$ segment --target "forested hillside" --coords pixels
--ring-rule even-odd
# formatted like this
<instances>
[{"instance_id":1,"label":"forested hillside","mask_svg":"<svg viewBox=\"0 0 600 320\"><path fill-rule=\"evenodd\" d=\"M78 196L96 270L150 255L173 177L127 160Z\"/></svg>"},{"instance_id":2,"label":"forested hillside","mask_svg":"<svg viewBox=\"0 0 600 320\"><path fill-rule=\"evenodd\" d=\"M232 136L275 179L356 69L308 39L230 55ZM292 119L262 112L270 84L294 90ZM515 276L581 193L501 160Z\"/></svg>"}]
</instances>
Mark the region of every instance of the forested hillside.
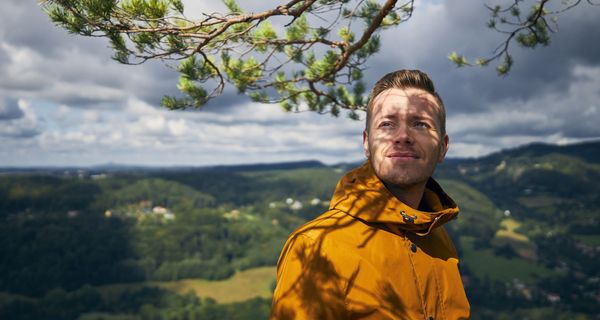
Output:
<instances>
[{"instance_id":1,"label":"forested hillside","mask_svg":"<svg viewBox=\"0 0 600 320\"><path fill-rule=\"evenodd\" d=\"M326 166L315 162L270 165L200 168L141 168L112 166L91 168L0 169L0 319L265 319L270 307L268 292L273 288L273 278L230 280L257 276L255 270L273 270L280 250L288 234L302 223L324 211L337 181L351 165ZM565 146L533 145L502 152L478 159L450 159L438 169L436 178L461 207L461 215L447 226L461 255L461 269L475 319L597 319L600 315L600 198L600 142ZM228 294L197 289L214 283L236 283L236 293L244 293L248 300L223 299Z\"/></svg>"}]
</instances>

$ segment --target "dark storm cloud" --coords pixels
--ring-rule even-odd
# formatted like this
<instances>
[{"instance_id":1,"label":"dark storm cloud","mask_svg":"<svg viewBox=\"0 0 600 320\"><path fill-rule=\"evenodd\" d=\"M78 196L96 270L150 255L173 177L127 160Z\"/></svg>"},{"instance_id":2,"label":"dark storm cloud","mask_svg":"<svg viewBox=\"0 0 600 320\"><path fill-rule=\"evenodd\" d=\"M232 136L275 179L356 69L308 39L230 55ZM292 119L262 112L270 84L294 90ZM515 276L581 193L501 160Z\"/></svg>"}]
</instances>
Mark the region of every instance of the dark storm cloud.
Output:
<instances>
[{"instance_id":1,"label":"dark storm cloud","mask_svg":"<svg viewBox=\"0 0 600 320\"><path fill-rule=\"evenodd\" d=\"M64 46L71 46L71 42L78 36L68 34L66 30L54 26L47 15L43 11L41 6L36 2L30 2L30 5L23 5L23 1L15 0L3 1L3 10L2 19L0 19L0 34L4 41L8 42L16 46L34 49L50 59L56 56ZM103 47L107 46L106 42L91 39L80 48L85 51L94 52L99 50Z\"/></svg>"},{"instance_id":2,"label":"dark storm cloud","mask_svg":"<svg viewBox=\"0 0 600 320\"><path fill-rule=\"evenodd\" d=\"M422 6L417 8L412 19L395 29L382 32L383 51L369 64L374 67L370 74L376 74L376 78L393 69L394 60L398 68L420 68L430 73L449 104L461 111L468 112L483 110L493 102L506 99L528 99L545 92L562 88L571 80L569 71L575 63L598 64L600 60L600 42L590 39L600 39L597 16L600 12L600 8L592 7L585 3L559 16L559 31L553 37L549 47L541 47L534 50L520 48L514 43L511 50L515 59L515 64L511 73L506 77L495 77L494 62L487 68L455 68L446 57L452 51L463 53L469 58L486 57L491 55L494 48L506 37L484 26L490 15L482 4L463 0L442 3L436 6Z\"/></svg>"},{"instance_id":3,"label":"dark storm cloud","mask_svg":"<svg viewBox=\"0 0 600 320\"><path fill-rule=\"evenodd\" d=\"M463 53L470 59L490 56L495 48L506 36L484 27L489 15L483 4L462 0L437 4L425 3L416 9L412 19L394 29L382 32L382 51L369 62L368 79L371 83L387 72L402 68L415 68L423 70L430 74L446 104L449 118L448 127L454 141L485 144L494 139L504 139L505 143L519 143L519 139L509 137L528 137L545 141L549 136L580 138L600 136L597 124L600 120L600 115L596 110L600 96L599 90L585 83L597 83L600 76L596 71L600 65L600 43L592 39L600 39L599 8L583 3L558 17L558 32L552 34L550 46L527 49L512 43L511 52L515 60L511 73L506 78L495 75L495 62L486 68L456 68L446 57L452 51Z\"/></svg>"},{"instance_id":4,"label":"dark storm cloud","mask_svg":"<svg viewBox=\"0 0 600 320\"><path fill-rule=\"evenodd\" d=\"M38 5L24 6L21 2L12 0L5 5L5 14L0 14L0 39L16 48L27 48L39 56L39 62L35 69L38 73L36 77L25 78L21 73L9 78L4 76L0 82L0 87L7 89L25 91L51 91L47 95L58 103L67 104L73 107L94 108L97 102L119 102L123 97L112 94L93 94L99 90L73 92L69 90L63 91L64 87L52 88L52 83L87 84L90 90L92 86L100 86L100 91L119 90L126 90L153 105L158 106L164 95L181 95L176 86L179 74L175 70L179 62L174 61L149 61L141 65L123 65L111 59L113 52L107 39L101 38L87 38L82 36L69 34L63 29L53 24ZM0 59L0 71L10 63L10 59ZM0 48L0 57L11 55ZM233 100L223 99L229 102Z\"/></svg>"},{"instance_id":5,"label":"dark storm cloud","mask_svg":"<svg viewBox=\"0 0 600 320\"><path fill-rule=\"evenodd\" d=\"M225 89L223 93L219 96L209 101L202 109L208 112L222 113L226 113L230 112L232 108L236 108L241 106L250 102L250 98L244 94L238 92L231 84L227 84Z\"/></svg>"},{"instance_id":6,"label":"dark storm cloud","mask_svg":"<svg viewBox=\"0 0 600 320\"><path fill-rule=\"evenodd\" d=\"M24 115L23 111L19 108L17 100L10 98L0 98L0 121L14 120L22 118Z\"/></svg>"},{"instance_id":7,"label":"dark storm cloud","mask_svg":"<svg viewBox=\"0 0 600 320\"><path fill-rule=\"evenodd\" d=\"M598 23L598 17L600 13L600 7L592 7L583 1L582 4L559 16L557 32L553 34L549 46L536 48L535 50L514 47L515 64L513 70L503 81L496 81L492 83L499 89L490 92L490 100L495 101L505 99L507 94L512 98L527 99L554 91L564 91L574 79L575 75L570 71L577 65L600 66L600 42L591 39L600 39L600 29Z\"/></svg>"},{"instance_id":8,"label":"dark storm cloud","mask_svg":"<svg viewBox=\"0 0 600 320\"><path fill-rule=\"evenodd\" d=\"M0 138L23 139L28 139L39 135L42 132L38 128L22 127L14 126L0 129Z\"/></svg>"},{"instance_id":9,"label":"dark storm cloud","mask_svg":"<svg viewBox=\"0 0 600 320\"><path fill-rule=\"evenodd\" d=\"M149 103L158 105L163 95L176 93L177 76L175 71L159 61L152 61L140 66L125 66L111 59L113 53L107 40L102 38L86 38L81 36L68 34L66 30L54 25L38 4L32 3L26 5L22 2L13 0L3 4L3 9L0 15L0 92L13 95L19 91L21 97L45 98L59 104L66 104L72 107L85 108L95 108L100 104L112 102L114 107L119 107L126 94L135 94Z\"/></svg>"},{"instance_id":10,"label":"dark storm cloud","mask_svg":"<svg viewBox=\"0 0 600 320\"><path fill-rule=\"evenodd\" d=\"M40 134L41 130L36 115L32 112L30 107L26 103L17 101L11 98L5 98L0 101L0 140L8 139L15 139L19 140L32 138Z\"/></svg>"}]
</instances>

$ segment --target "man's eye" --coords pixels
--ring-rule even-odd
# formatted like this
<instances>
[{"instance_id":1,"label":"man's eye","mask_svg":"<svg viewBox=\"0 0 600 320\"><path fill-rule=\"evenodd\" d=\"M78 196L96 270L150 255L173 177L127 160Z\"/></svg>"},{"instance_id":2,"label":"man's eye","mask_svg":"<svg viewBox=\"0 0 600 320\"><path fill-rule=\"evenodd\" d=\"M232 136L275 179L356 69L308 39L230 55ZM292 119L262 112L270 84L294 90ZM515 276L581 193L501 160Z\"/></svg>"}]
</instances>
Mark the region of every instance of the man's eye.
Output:
<instances>
[{"instance_id":1,"label":"man's eye","mask_svg":"<svg viewBox=\"0 0 600 320\"><path fill-rule=\"evenodd\" d=\"M393 124L391 122L385 121L387 122L382 122L380 125L380 127L391 127Z\"/></svg>"},{"instance_id":2,"label":"man's eye","mask_svg":"<svg viewBox=\"0 0 600 320\"><path fill-rule=\"evenodd\" d=\"M432 127L426 122L422 121L418 121L414 123L414 126L418 128L428 128Z\"/></svg>"}]
</instances>

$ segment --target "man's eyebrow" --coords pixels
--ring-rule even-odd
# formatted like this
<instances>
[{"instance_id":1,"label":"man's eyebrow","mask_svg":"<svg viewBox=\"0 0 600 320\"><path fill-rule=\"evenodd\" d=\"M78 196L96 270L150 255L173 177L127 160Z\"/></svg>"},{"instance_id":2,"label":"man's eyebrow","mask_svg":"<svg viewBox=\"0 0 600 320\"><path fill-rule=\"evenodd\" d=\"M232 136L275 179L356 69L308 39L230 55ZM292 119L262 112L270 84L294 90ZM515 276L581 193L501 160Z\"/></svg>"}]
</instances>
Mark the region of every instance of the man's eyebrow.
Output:
<instances>
[{"instance_id":1,"label":"man's eyebrow","mask_svg":"<svg viewBox=\"0 0 600 320\"><path fill-rule=\"evenodd\" d=\"M398 117L398 115L394 113L391 113L387 114L383 114L379 117L377 118L380 118L376 120L391 119L397 119Z\"/></svg>"},{"instance_id":2,"label":"man's eyebrow","mask_svg":"<svg viewBox=\"0 0 600 320\"><path fill-rule=\"evenodd\" d=\"M407 116L412 119L425 120L431 120L436 118L426 113L411 113Z\"/></svg>"}]
</instances>

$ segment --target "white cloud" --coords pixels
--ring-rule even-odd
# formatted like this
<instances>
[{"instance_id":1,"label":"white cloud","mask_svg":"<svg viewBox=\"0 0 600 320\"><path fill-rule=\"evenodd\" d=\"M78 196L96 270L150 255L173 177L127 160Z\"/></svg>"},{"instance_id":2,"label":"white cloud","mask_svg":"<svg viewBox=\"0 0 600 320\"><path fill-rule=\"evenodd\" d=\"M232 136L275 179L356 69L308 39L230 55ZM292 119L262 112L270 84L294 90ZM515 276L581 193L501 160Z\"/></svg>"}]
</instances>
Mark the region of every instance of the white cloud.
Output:
<instances>
[{"instance_id":1,"label":"white cloud","mask_svg":"<svg viewBox=\"0 0 600 320\"><path fill-rule=\"evenodd\" d=\"M96 136L92 134L88 134L81 132L67 132L61 137L61 141L64 141L68 143L73 142L71 143L76 143L91 144L96 142L97 141L97 137Z\"/></svg>"},{"instance_id":2,"label":"white cloud","mask_svg":"<svg viewBox=\"0 0 600 320\"><path fill-rule=\"evenodd\" d=\"M175 120L170 120L167 124L168 128L170 132L173 136L182 136L190 132L190 130L185 119L179 119Z\"/></svg>"}]
</instances>

